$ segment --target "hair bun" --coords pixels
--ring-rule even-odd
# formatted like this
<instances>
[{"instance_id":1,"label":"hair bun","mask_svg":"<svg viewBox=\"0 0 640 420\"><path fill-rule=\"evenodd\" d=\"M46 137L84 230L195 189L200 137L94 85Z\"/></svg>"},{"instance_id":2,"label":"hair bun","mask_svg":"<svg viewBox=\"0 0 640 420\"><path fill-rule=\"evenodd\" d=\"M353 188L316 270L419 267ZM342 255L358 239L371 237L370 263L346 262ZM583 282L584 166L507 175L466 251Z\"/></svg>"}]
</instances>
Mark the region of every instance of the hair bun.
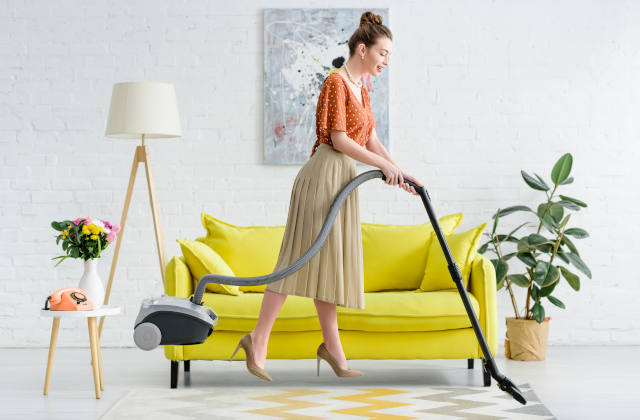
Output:
<instances>
[{"instance_id":1,"label":"hair bun","mask_svg":"<svg viewBox=\"0 0 640 420\"><path fill-rule=\"evenodd\" d=\"M377 15L370 11L367 11L362 14L360 21L360 26L367 24L376 24L381 25L383 21L382 17L379 15Z\"/></svg>"}]
</instances>

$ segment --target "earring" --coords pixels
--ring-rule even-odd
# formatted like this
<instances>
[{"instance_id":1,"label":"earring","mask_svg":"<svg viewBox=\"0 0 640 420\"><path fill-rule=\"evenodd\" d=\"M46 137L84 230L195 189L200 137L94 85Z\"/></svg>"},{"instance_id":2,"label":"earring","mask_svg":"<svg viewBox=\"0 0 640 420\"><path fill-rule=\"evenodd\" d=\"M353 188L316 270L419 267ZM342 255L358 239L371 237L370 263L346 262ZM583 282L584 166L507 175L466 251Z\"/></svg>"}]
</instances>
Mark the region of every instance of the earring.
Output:
<instances>
[{"instance_id":1,"label":"earring","mask_svg":"<svg viewBox=\"0 0 640 420\"><path fill-rule=\"evenodd\" d=\"M361 56L362 60L364 60L364 55Z\"/></svg>"}]
</instances>

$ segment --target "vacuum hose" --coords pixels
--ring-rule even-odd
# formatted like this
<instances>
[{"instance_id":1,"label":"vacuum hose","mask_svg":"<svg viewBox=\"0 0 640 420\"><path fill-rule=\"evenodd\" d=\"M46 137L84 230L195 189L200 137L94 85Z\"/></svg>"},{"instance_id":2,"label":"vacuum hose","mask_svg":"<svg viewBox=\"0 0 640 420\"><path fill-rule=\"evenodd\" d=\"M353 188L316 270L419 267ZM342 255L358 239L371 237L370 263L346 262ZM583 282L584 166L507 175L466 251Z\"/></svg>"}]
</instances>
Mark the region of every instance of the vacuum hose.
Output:
<instances>
[{"instance_id":1,"label":"vacuum hose","mask_svg":"<svg viewBox=\"0 0 640 420\"><path fill-rule=\"evenodd\" d=\"M202 304L203 297L207 284L211 283L226 284L242 286L255 286L270 283L285 278L299 270L307 264L320 250L327 239L334 221L343 203L351 192L361 184L371 179L380 178L384 181L387 179L381 170L370 170L359 175L352 179L340 192L334 200L329 210L322 227L317 237L309 249L293 263L289 266L279 271L265 275L252 277L238 277L215 274L207 274L200 279L196 287L192 302L198 304ZM417 192L424 188L419 186L412 181L407 180L403 181L416 189Z\"/></svg>"}]
</instances>

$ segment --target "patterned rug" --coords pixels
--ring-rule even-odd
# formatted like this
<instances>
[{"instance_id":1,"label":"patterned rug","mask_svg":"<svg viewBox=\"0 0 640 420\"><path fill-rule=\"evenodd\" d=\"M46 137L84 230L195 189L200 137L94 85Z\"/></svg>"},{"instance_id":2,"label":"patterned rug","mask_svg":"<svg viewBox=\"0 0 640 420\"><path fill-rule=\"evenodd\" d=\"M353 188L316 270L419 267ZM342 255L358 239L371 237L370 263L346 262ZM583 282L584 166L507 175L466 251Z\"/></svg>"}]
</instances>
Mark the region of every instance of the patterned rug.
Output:
<instances>
[{"instance_id":1,"label":"patterned rug","mask_svg":"<svg viewBox=\"0 0 640 420\"><path fill-rule=\"evenodd\" d=\"M551 412L541 403L528 383L517 385L527 400L527 405L522 405L493 385L489 387L408 387L404 388L364 387L342 387L338 386L303 388L253 388L249 387L221 389L135 389L128 392L101 418L107 420L128 418L145 419L272 419L444 419L511 419L528 420L555 419Z\"/></svg>"}]
</instances>

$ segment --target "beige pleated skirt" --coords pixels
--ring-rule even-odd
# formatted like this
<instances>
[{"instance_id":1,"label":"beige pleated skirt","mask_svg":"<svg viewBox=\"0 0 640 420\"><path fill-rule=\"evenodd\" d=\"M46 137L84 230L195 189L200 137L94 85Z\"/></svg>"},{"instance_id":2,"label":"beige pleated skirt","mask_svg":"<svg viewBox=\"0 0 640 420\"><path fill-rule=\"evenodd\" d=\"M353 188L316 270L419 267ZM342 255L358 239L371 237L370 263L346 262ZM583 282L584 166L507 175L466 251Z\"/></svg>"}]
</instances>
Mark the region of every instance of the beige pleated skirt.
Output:
<instances>
[{"instance_id":1,"label":"beige pleated skirt","mask_svg":"<svg viewBox=\"0 0 640 420\"><path fill-rule=\"evenodd\" d=\"M303 296L333 303L342 307L364 309L364 279L358 189L356 188L346 199L336 217L328 237L321 249L305 266L290 276L268 284L265 289L289 295ZM355 160L327 144L321 143L314 154L300 170L293 184L287 221L278 259L274 271L278 271L290 265L308 250L318 235L331 205L339 192L357 175Z\"/></svg>"}]
</instances>

